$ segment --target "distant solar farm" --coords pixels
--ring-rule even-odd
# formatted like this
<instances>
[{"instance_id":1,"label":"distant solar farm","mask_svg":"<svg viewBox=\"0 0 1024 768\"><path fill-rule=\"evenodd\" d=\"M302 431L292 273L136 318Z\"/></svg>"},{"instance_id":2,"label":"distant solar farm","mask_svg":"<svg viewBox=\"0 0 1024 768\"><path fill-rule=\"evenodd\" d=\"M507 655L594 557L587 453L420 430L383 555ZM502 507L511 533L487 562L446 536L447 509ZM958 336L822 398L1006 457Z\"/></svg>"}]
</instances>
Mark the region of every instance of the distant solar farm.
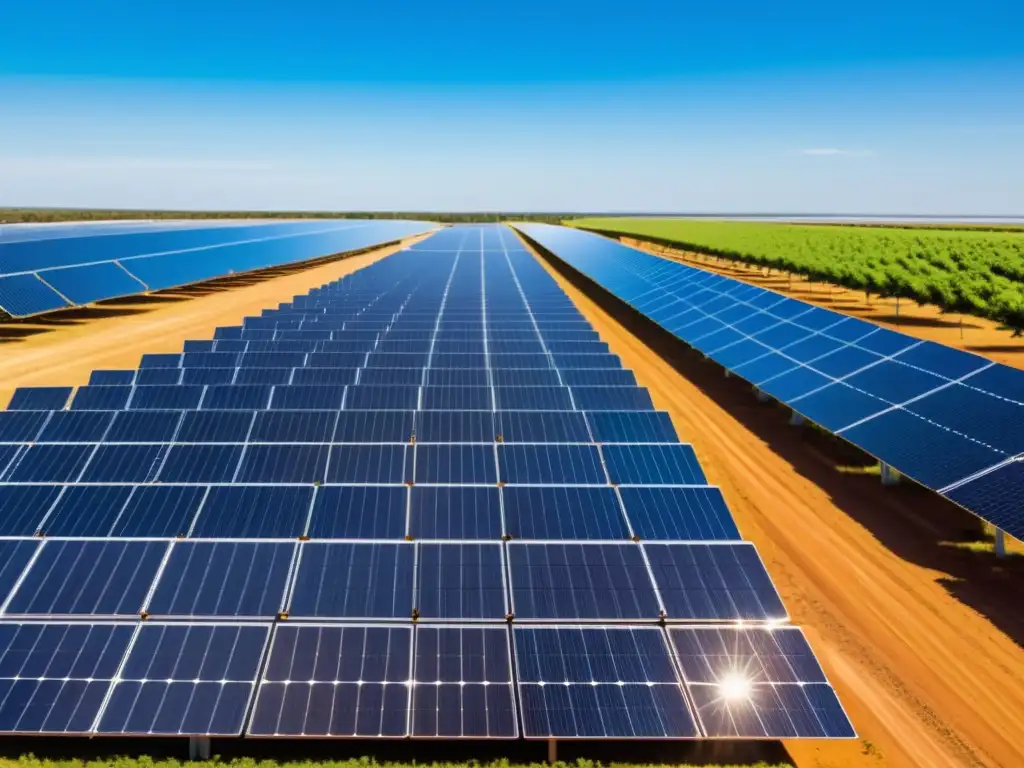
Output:
<instances>
[{"instance_id":1,"label":"distant solar farm","mask_svg":"<svg viewBox=\"0 0 1024 768\"><path fill-rule=\"evenodd\" d=\"M6 227L0 240L0 309L19 319L281 266L311 264L400 242L388 256L180 345L180 351L144 354L135 367L93 370L87 383L19 386L0 417L0 734L189 738L195 755L209 755L209 739L522 739L749 740L852 740L858 735L807 635L780 595L769 558L750 541L730 510L729 490L712 482L700 458L702 435L681 433L551 270L554 264L606 296L617 313L632 312L801 416L1012 535L1023 538L1024 372L577 230L545 224L453 226L408 220L132 222Z\"/></svg>"}]
</instances>

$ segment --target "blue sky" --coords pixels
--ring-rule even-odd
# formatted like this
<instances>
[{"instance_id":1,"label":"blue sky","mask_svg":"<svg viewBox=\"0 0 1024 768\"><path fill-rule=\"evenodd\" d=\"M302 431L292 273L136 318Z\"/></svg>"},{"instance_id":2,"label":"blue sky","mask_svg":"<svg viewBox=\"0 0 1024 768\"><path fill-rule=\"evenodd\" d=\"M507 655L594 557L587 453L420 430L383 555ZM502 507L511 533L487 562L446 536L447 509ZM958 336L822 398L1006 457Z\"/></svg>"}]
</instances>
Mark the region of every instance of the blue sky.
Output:
<instances>
[{"instance_id":1,"label":"blue sky","mask_svg":"<svg viewBox=\"0 0 1024 768\"><path fill-rule=\"evenodd\" d=\"M811 2L534 2L250 2L245 4L187 0L173 4L57 0L45 6L11 2L0 9L0 204L178 208L661 211L1024 214L1024 5L1016 0Z\"/></svg>"}]
</instances>

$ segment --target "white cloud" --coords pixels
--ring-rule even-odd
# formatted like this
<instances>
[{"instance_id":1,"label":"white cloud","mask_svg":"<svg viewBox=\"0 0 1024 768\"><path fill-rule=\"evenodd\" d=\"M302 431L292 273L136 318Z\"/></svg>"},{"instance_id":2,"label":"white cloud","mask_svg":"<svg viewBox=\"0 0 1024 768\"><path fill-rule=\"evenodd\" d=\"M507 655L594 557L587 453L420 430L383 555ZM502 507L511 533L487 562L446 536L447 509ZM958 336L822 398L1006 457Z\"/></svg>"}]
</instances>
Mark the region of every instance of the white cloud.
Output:
<instances>
[{"instance_id":1,"label":"white cloud","mask_svg":"<svg viewBox=\"0 0 1024 768\"><path fill-rule=\"evenodd\" d=\"M821 148L820 148L807 148L799 150L799 154L810 156L837 156L868 157L876 155L875 150L865 149Z\"/></svg>"}]
</instances>

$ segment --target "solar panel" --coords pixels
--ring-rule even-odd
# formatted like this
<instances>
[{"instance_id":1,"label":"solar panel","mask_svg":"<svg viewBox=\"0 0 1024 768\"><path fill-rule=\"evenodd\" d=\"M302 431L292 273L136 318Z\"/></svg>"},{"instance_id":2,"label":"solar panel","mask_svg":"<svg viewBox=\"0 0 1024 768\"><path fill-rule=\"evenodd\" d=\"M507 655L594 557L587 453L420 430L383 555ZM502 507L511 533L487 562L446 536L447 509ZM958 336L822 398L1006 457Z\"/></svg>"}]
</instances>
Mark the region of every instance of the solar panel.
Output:
<instances>
[{"instance_id":1,"label":"solar panel","mask_svg":"<svg viewBox=\"0 0 1024 768\"><path fill-rule=\"evenodd\" d=\"M5 615L48 616L73 614L95 616L138 616L167 549L167 543L158 541L101 541L52 539L46 541L3 608Z\"/></svg>"},{"instance_id":2,"label":"solar panel","mask_svg":"<svg viewBox=\"0 0 1024 768\"><path fill-rule=\"evenodd\" d=\"M430 445L418 444L415 450L415 467L414 480L418 483L469 484L497 484L498 476L493 445Z\"/></svg>"},{"instance_id":3,"label":"solar panel","mask_svg":"<svg viewBox=\"0 0 1024 768\"><path fill-rule=\"evenodd\" d=\"M676 674L664 636L658 628L628 627L517 627L513 631L524 735L529 738L694 738L700 735Z\"/></svg>"},{"instance_id":4,"label":"solar panel","mask_svg":"<svg viewBox=\"0 0 1024 768\"><path fill-rule=\"evenodd\" d=\"M673 443L679 442L679 438L668 414L660 411L619 412L613 411L599 411L585 414L587 421L595 441L601 443L654 443L658 442Z\"/></svg>"},{"instance_id":5,"label":"solar panel","mask_svg":"<svg viewBox=\"0 0 1024 768\"><path fill-rule=\"evenodd\" d=\"M551 487L507 486L502 492L507 533L515 539L624 540L631 536L614 489L607 487Z\"/></svg>"},{"instance_id":6,"label":"solar panel","mask_svg":"<svg viewBox=\"0 0 1024 768\"><path fill-rule=\"evenodd\" d=\"M426 620L504 620L508 612L505 583L503 550L500 543L421 543L418 548L415 603L418 616Z\"/></svg>"},{"instance_id":7,"label":"solar panel","mask_svg":"<svg viewBox=\"0 0 1024 768\"><path fill-rule=\"evenodd\" d=\"M51 413L38 437L38 442L71 442L94 443L99 442L104 438L114 419L114 414L107 412L89 412L59 411ZM23 437L22 440L29 441L32 437ZM0 417L6 414L0 411Z\"/></svg>"},{"instance_id":8,"label":"solar panel","mask_svg":"<svg viewBox=\"0 0 1024 768\"><path fill-rule=\"evenodd\" d=\"M643 546L668 617L673 620L749 620L778 621L787 619L786 612L761 560L752 544L746 542L733 544L689 544L650 542Z\"/></svg>"},{"instance_id":9,"label":"solar panel","mask_svg":"<svg viewBox=\"0 0 1024 768\"><path fill-rule=\"evenodd\" d=\"M601 451L612 483L619 484L687 484L706 485L706 479L691 446L684 444L661 445L625 444L606 445Z\"/></svg>"},{"instance_id":10,"label":"solar panel","mask_svg":"<svg viewBox=\"0 0 1024 768\"><path fill-rule=\"evenodd\" d=\"M66 482L75 481L96 448L91 445L58 444L48 445L38 444L25 447L13 460L6 472L5 479L10 482ZM0 459L0 467L4 463Z\"/></svg>"},{"instance_id":11,"label":"solar panel","mask_svg":"<svg viewBox=\"0 0 1024 768\"><path fill-rule=\"evenodd\" d=\"M133 490L130 485L88 485L64 487L59 499L47 516L44 521L40 521L39 526L47 536L90 537L105 537L114 525Z\"/></svg>"},{"instance_id":12,"label":"solar panel","mask_svg":"<svg viewBox=\"0 0 1024 768\"><path fill-rule=\"evenodd\" d=\"M265 670L261 679L248 734L258 736L322 736L405 737L409 731L409 703L412 674L413 626L306 625L302 626L285 623L276 627Z\"/></svg>"},{"instance_id":13,"label":"solar panel","mask_svg":"<svg viewBox=\"0 0 1024 768\"><path fill-rule=\"evenodd\" d=\"M941 493L959 486L977 473L994 469L1024 450L1016 425L1024 423L1024 374L984 358L898 333L859 319L828 311L759 287L630 248L600 236L563 227L527 223L519 229L561 259L683 341L814 422L835 433L909 477ZM1017 537L1024 537L1024 513L992 512L980 497L962 495L949 497L979 515L998 514L1000 526ZM573 390L578 403L587 398Z\"/></svg>"},{"instance_id":14,"label":"solar panel","mask_svg":"<svg viewBox=\"0 0 1024 768\"><path fill-rule=\"evenodd\" d=\"M102 707L114 676L135 632L135 626L130 624L81 624L1 621L0 626L0 731L7 733L82 734L89 732Z\"/></svg>"},{"instance_id":15,"label":"solar panel","mask_svg":"<svg viewBox=\"0 0 1024 768\"><path fill-rule=\"evenodd\" d=\"M43 520L62 490L62 486L48 485L0 485L0 536L30 536L38 531Z\"/></svg>"},{"instance_id":16,"label":"solar panel","mask_svg":"<svg viewBox=\"0 0 1024 768\"><path fill-rule=\"evenodd\" d=\"M98 733L136 735L237 735L241 733L270 633L270 625L190 624L147 623L141 627L115 682L97 729Z\"/></svg>"},{"instance_id":17,"label":"solar panel","mask_svg":"<svg viewBox=\"0 0 1024 768\"><path fill-rule=\"evenodd\" d=\"M850 738L855 735L844 712L800 630L794 627L760 628L719 627L703 629L669 629L670 640L705 732L714 737L785 738Z\"/></svg>"},{"instance_id":18,"label":"solar panel","mask_svg":"<svg viewBox=\"0 0 1024 768\"><path fill-rule=\"evenodd\" d=\"M504 444L498 447L498 455L501 481L512 484L606 484L607 480L597 448L591 445L560 445Z\"/></svg>"},{"instance_id":19,"label":"solar panel","mask_svg":"<svg viewBox=\"0 0 1024 768\"><path fill-rule=\"evenodd\" d=\"M40 537L0 541L0 615L53 622L62 616L95 628L115 619L132 631L112 670L83 682L97 699L83 700L78 679L45 682L69 690L47 729L134 735L334 736L445 738L691 737L712 735L717 709L692 710L692 688L717 685L678 676L664 630L779 625L787 616L754 549L740 541L719 489L707 485L689 445L680 444L667 414L651 410L649 397L539 264L505 231L494 228L455 228L452 250L405 251L214 334L215 340L186 342L183 353L146 356L139 371L100 373L68 403L0 414L0 536ZM537 631L537 654L555 654L575 672L522 679L527 660L519 636ZM803 684L824 689L795 704L812 713L832 689L809 675ZM649 680L643 670L667 663L670 677ZM769 383L797 387L798 369ZM763 652L763 666L781 665L778 653ZM79 699L90 715L70 724ZM510 640L516 637L515 678Z\"/></svg>"},{"instance_id":20,"label":"solar panel","mask_svg":"<svg viewBox=\"0 0 1024 768\"><path fill-rule=\"evenodd\" d=\"M0 415L0 442L10 442L17 443L33 441L50 418L50 413L43 411L2 411Z\"/></svg>"},{"instance_id":21,"label":"solar panel","mask_svg":"<svg viewBox=\"0 0 1024 768\"><path fill-rule=\"evenodd\" d=\"M406 533L407 501L408 490L401 486L327 486L318 489L309 521L308 536L313 539L402 539Z\"/></svg>"},{"instance_id":22,"label":"solar panel","mask_svg":"<svg viewBox=\"0 0 1024 768\"><path fill-rule=\"evenodd\" d=\"M410 543L325 543L309 542L300 548L296 575L287 612L292 616L304 618L388 619L409 618L413 612L414 564L414 545Z\"/></svg>"},{"instance_id":23,"label":"solar panel","mask_svg":"<svg viewBox=\"0 0 1024 768\"><path fill-rule=\"evenodd\" d=\"M72 393L72 387L20 387L15 390L7 407L11 411L19 410L53 411L63 409Z\"/></svg>"},{"instance_id":24,"label":"solar panel","mask_svg":"<svg viewBox=\"0 0 1024 768\"><path fill-rule=\"evenodd\" d=\"M418 625L416 635L411 711L411 736L418 737L463 738L515 738L518 732L508 630L504 627L447 626L443 627Z\"/></svg>"},{"instance_id":25,"label":"solar panel","mask_svg":"<svg viewBox=\"0 0 1024 768\"><path fill-rule=\"evenodd\" d=\"M418 486L411 489L409 512L409 533L414 539L497 540L502 537L502 502L498 487Z\"/></svg>"},{"instance_id":26,"label":"solar panel","mask_svg":"<svg viewBox=\"0 0 1024 768\"><path fill-rule=\"evenodd\" d=\"M662 611L655 587L640 547L634 544L529 542L512 541L507 546L512 604L512 610L518 620L555 620L572 621L657 620Z\"/></svg>"},{"instance_id":27,"label":"solar panel","mask_svg":"<svg viewBox=\"0 0 1024 768\"><path fill-rule=\"evenodd\" d=\"M583 443L590 442L590 436L584 416L581 412L559 411L503 411L495 415L497 433L503 442L548 443Z\"/></svg>"},{"instance_id":28,"label":"solar panel","mask_svg":"<svg viewBox=\"0 0 1024 768\"><path fill-rule=\"evenodd\" d=\"M720 490L714 487L680 487L658 486L650 487L622 486L618 491L634 534L645 540L738 540L740 536Z\"/></svg>"},{"instance_id":29,"label":"solar panel","mask_svg":"<svg viewBox=\"0 0 1024 768\"><path fill-rule=\"evenodd\" d=\"M150 615L171 617L273 618L283 610L287 583L291 575L296 544L269 542L175 542L144 610Z\"/></svg>"}]
</instances>

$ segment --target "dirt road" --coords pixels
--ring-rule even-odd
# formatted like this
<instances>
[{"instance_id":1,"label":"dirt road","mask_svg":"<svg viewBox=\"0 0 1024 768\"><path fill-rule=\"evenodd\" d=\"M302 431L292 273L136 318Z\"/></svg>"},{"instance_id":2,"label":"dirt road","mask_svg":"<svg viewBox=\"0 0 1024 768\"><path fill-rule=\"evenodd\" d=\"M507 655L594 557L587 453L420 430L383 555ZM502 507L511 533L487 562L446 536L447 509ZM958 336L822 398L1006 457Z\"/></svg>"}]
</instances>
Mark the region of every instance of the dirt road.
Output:
<instances>
[{"instance_id":1,"label":"dirt road","mask_svg":"<svg viewBox=\"0 0 1024 768\"><path fill-rule=\"evenodd\" d=\"M696 356L659 343L657 350L622 325L631 321L622 314L611 315L541 260L614 350L651 392L656 406L669 412L682 439L691 440L711 482L721 486L744 536L757 544L795 622L804 627L862 738L858 742L786 744L799 766L919 766L929 768L952 766L1024 766L1024 676L1023 557L998 562L989 555L945 547L942 541L959 536L973 519L944 500L917 487L882 488L875 477L842 475L843 446L819 433L787 426L785 414L776 406L758 404L747 386Z\"/></svg>"}]
</instances>

